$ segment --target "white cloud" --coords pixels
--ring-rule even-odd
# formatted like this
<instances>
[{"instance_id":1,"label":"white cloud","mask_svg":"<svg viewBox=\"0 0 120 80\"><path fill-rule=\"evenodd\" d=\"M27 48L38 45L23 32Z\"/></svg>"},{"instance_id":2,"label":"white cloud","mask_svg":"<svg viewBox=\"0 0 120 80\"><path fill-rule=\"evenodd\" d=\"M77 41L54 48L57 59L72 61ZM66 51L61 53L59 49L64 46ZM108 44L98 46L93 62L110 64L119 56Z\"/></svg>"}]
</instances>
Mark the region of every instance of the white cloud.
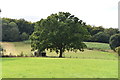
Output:
<instances>
[{"instance_id":1,"label":"white cloud","mask_svg":"<svg viewBox=\"0 0 120 80\"><path fill-rule=\"evenodd\" d=\"M78 17L84 21L88 24L99 26L101 25L105 27L116 27L116 29L118 25L117 20L118 20L117 17L118 17L117 14L118 13L117 8L118 4L118 0L1 0L0 8L2 9L2 13L1 16L3 17L20 18L24 18L28 20L35 21L42 19L40 18L45 18L51 14L52 13L56 13L60 11L71 12L69 13L73 14Z\"/></svg>"}]
</instances>

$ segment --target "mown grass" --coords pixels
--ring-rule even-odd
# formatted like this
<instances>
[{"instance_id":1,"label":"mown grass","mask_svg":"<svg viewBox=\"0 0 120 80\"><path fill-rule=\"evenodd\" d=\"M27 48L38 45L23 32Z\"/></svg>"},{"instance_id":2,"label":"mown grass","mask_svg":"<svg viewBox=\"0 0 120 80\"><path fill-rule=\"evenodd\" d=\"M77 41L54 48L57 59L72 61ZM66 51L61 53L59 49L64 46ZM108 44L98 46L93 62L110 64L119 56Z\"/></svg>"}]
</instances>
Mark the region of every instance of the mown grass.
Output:
<instances>
[{"instance_id":1,"label":"mown grass","mask_svg":"<svg viewBox=\"0 0 120 80\"><path fill-rule=\"evenodd\" d=\"M92 59L114 59L112 60L117 59L118 59L118 57L117 53L104 52L96 50L84 50L86 51L82 52L79 51L75 53L76 52L67 52L63 55L66 57L77 58L82 58L85 59L83 58Z\"/></svg>"},{"instance_id":2,"label":"mown grass","mask_svg":"<svg viewBox=\"0 0 120 80\"><path fill-rule=\"evenodd\" d=\"M110 44L104 43L92 42L84 42L87 46L87 48L99 49L104 50L110 50L111 49L109 45Z\"/></svg>"},{"instance_id":3,"label":"mown grass","mask_svg":"<svg viewBox=\"0 0 120 80\"><path fill-rule=\"evenodd\" d=\"M85 59L67 58L3 58L2 61L3 62L2 66L2 77L5 78L117 78L118 76L118 61L116 60L112 60L94 59Z\"/></svg>"},{"instance_id":4,"label":"mown grass","mask_svg":"<svg viewBox=\"0 0 120 80\"><path fill-rule=\"evenodd\" d=\"M2 77L5 78L117 78L118 76L118 60L117 53L111 52L105 52L98 50L91 50L85 49L85 51L83 52L77 51L79 52L64 52L63 57L67 57L65 58L53 58L45 57L47 58L35 57L29 57L5 58L2 59L3 64L2 65ZM25 54L30 55L31 53L31 48L29 43L23 42L9 42L13 45L10 47L14 47L15 51L14 50L15 54L19 54L23 52ZM89 48L93 47L97 49L97 48L104 49L110 49L108 46L108 44L100 43L95 43L89 42L91 43L85 42ZM56 52L51 52L47 51L47 56L54 57L58 57L59 54L54 53ZM8 48L11 46L9 45L10 46L6 48ZM102 48L105 47L106 45L106 48ZM97 45L99 46L94 46ZM11 52L12 54L12 49ZM5 44L4 46L6 46Z\"/></svg>"}]
</instances>

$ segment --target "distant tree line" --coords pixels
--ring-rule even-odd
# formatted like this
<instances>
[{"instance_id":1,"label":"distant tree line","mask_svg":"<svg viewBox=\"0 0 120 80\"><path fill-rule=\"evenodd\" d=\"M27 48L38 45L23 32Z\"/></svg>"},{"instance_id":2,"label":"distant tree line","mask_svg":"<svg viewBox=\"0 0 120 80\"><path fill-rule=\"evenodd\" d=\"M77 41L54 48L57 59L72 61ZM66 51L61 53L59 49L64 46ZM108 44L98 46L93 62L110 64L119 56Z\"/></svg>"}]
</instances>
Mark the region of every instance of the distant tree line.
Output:
<instances>
[{"instance_id":1,"label":"distant tree line","mask_svg":"<svg viewBox=\"0 0 120 80\"><path fill-rule=\"evenodd\" d=\"M34 29L34 27L37 22L34 23L26 21L27 20L21 19L16 19L6 18L2 18L2 40L5 41L10 41L12 42L17 41L21 41L28 40L30 35L33 33ZM88 31L90 36L86 41L89 42L96 42L109 43L109 40L111 36L116 34L120 33L120 31L116 28L104 28L101 26L97 26L99 27L95 26L87 25L85 26Z\"/></svg>"},{"instance_id":2,"label":"distant tree line","mask_svg":"<svg viewBox=\"0 0 120 80\"><path fill-rule=\"evenodd\" d=\"M40 53L46 49L48 49L56 51L56 53L60 52L60 56L58 57L62 57L62 53L66 50L77 51L78 48L82 52L84 47L85 49L86 45L82 42L94 42L109 43L112 50L113 49L115 52L116 48L119 53L120 49L120 31L116 28L104 28L101 26L96 26L86 25L86 23L81 20L73 15L69 14L71 13L60 12L57 14L52 14L45 19L41 19L40 21L34 23L27 21L23 19L16 19L6 18L2 18L2 41L10 41L8 42L22 41L30 39L31 41L31 46L33 50L34 50L38 49ZM2 47L0 47L0 48L2 51Z\"/></svg>"},{"instance_id":3,"label":"distant tree line","mask_svg":"<svg viewBox=\"0 0 120 80\"><path fill-rule=\"evenodd\" d=\"M11 41L9 42L19 41L28 40L30 35L31 35L34 30L34 24L36 23L29 22L23 19L14 19L6 18L2 18L2 41Z\"/></svg>"},{"instance_id":4,"label":"distant tree line","mask_svg":"<svg viewBox=\"0 0 120 80\"><path fill-rule=\"evenodd\" d=\"M109 43L109 40L111 36L116 34L120 33L119 29L115 28L104 28L101 26L95 27L97 26L86 25L88 26L86 26L89 33L90 33L90 38L86 41L91 42L98 42L105 43Z\"/></svg>"}]
</instances>

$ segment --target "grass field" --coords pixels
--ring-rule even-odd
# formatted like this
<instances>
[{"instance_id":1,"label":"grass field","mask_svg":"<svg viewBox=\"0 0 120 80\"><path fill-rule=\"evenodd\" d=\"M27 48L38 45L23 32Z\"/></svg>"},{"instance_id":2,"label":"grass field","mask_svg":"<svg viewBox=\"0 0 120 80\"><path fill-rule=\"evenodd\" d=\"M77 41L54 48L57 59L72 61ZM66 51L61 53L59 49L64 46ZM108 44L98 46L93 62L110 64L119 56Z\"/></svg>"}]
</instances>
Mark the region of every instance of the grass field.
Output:
<instances>
[{"instance_id":1,"label":"grass field","mask_svg":"<svg viewBox=\"0 0 120 80\"><path fill-rule=\"evenodd\" d=\"M28 57L30 58L3 58L2 61L3 61L2 76L4 78L117 78L118 76L118 65L117 60L110 60L92 59L84 59L66 58L32 58Z\"/></svg>"},{"instance_id":2,"label":"grass field","mask_svg":"<svg viewBox=\"0 0 120 80\"><path fill-rule=\"evenodd\" d=\"M60 54L56 54L55 52L51 52L47 51L47 56L50 56L45 58L39 57L25 57L7 58L2 58L2 77L5 78L117 78L118 76L118 58L117 53L110 51L112 52L108 52L100 51L100 50L110 50L109 45L107 44L101 43L85 42L89 49L90 48L94 48L94 50L90 50L86 49L85 50L84 52L77 51L79 52L64 52L63 57L67 57L65 58L49 58L52 57L56 57ZM23 53L29 55L31 54L31 49L30 44L23 42L3 42L2 45L6 50L6 54L8 54L12 53L12 55L18 55L21 53ZM97 49L101 49L99 50ZM96 46L97 45L99 46Z\"/></svg>"},{"instance_id":3,"label":"grass field","mask_svg":"<svg viewBox=\"0 0 120 80\"><path fill-rule=\"evenodd\" d=\"M88 58L101 59L117 59L117 53L110 51L112 52L105 52L98 50L91 50L85 49L85 51L83 52L78 51L77 53L73 52L66 52L68 51L64 52L63 56L69 58L67 57L76 58L86 58L90 59ZM18 55L22 53L28 55L28 56L31 55L32 51L31 53L31 48L29 43L23 42L3 42L2 45L5 49L7 51L4 53L9 55L11 53L13 55ZM99 49L103 50L105 49L110 50L109 44L101 43L89 42L85 42L88 47L88 48L92 48L96 49L100 48ZM47 51L47 56L55 56L55 57L59 55L59 54L54 53L56 52L49 53L51 52Z\"/></svg>"},{"instance_id":4,"label":"grass field","mask_svg":"<svg viewBox=\"0 0 120 80\"><path fill-rule=\"evenodd\" d=\"M101 43L93 42L85 42L85 44L86 44L88 48L98 49L105 50L110 50L110 48L109 44L105 43Z\"/></svg>"},{"instance_id":5,"label":"grass field","mask_svg":"<svg viewBox=\"0 0 120 80\"><path fill-rule=\"evenodd\" d=\"M1 44L6 51L6 52L4 53L9 55L11 53L13 55L18 55L22 53L27 54L29 55L31 52L31 48L30 44L27 44L23 42L2 42Z\"/></svg>"}]
</instances>

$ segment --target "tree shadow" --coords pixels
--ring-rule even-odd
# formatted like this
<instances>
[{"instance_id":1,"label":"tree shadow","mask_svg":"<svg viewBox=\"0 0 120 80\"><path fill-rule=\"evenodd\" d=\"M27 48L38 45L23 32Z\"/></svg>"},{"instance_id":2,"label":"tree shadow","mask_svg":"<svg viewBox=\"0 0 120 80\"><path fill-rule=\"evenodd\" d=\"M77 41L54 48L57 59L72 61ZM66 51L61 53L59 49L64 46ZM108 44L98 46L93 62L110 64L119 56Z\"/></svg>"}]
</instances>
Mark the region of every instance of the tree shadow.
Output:
<instances>
[{"instance_id":1,"label":"tree shadow","mask_svg":"<svg viewBox=\"0 0 120 80\"><path fill-rule=\"evenodd\" d=\"M65 57L53 56L45 56L48 58L65 58Z\"/></svg>"}]
</instances>

